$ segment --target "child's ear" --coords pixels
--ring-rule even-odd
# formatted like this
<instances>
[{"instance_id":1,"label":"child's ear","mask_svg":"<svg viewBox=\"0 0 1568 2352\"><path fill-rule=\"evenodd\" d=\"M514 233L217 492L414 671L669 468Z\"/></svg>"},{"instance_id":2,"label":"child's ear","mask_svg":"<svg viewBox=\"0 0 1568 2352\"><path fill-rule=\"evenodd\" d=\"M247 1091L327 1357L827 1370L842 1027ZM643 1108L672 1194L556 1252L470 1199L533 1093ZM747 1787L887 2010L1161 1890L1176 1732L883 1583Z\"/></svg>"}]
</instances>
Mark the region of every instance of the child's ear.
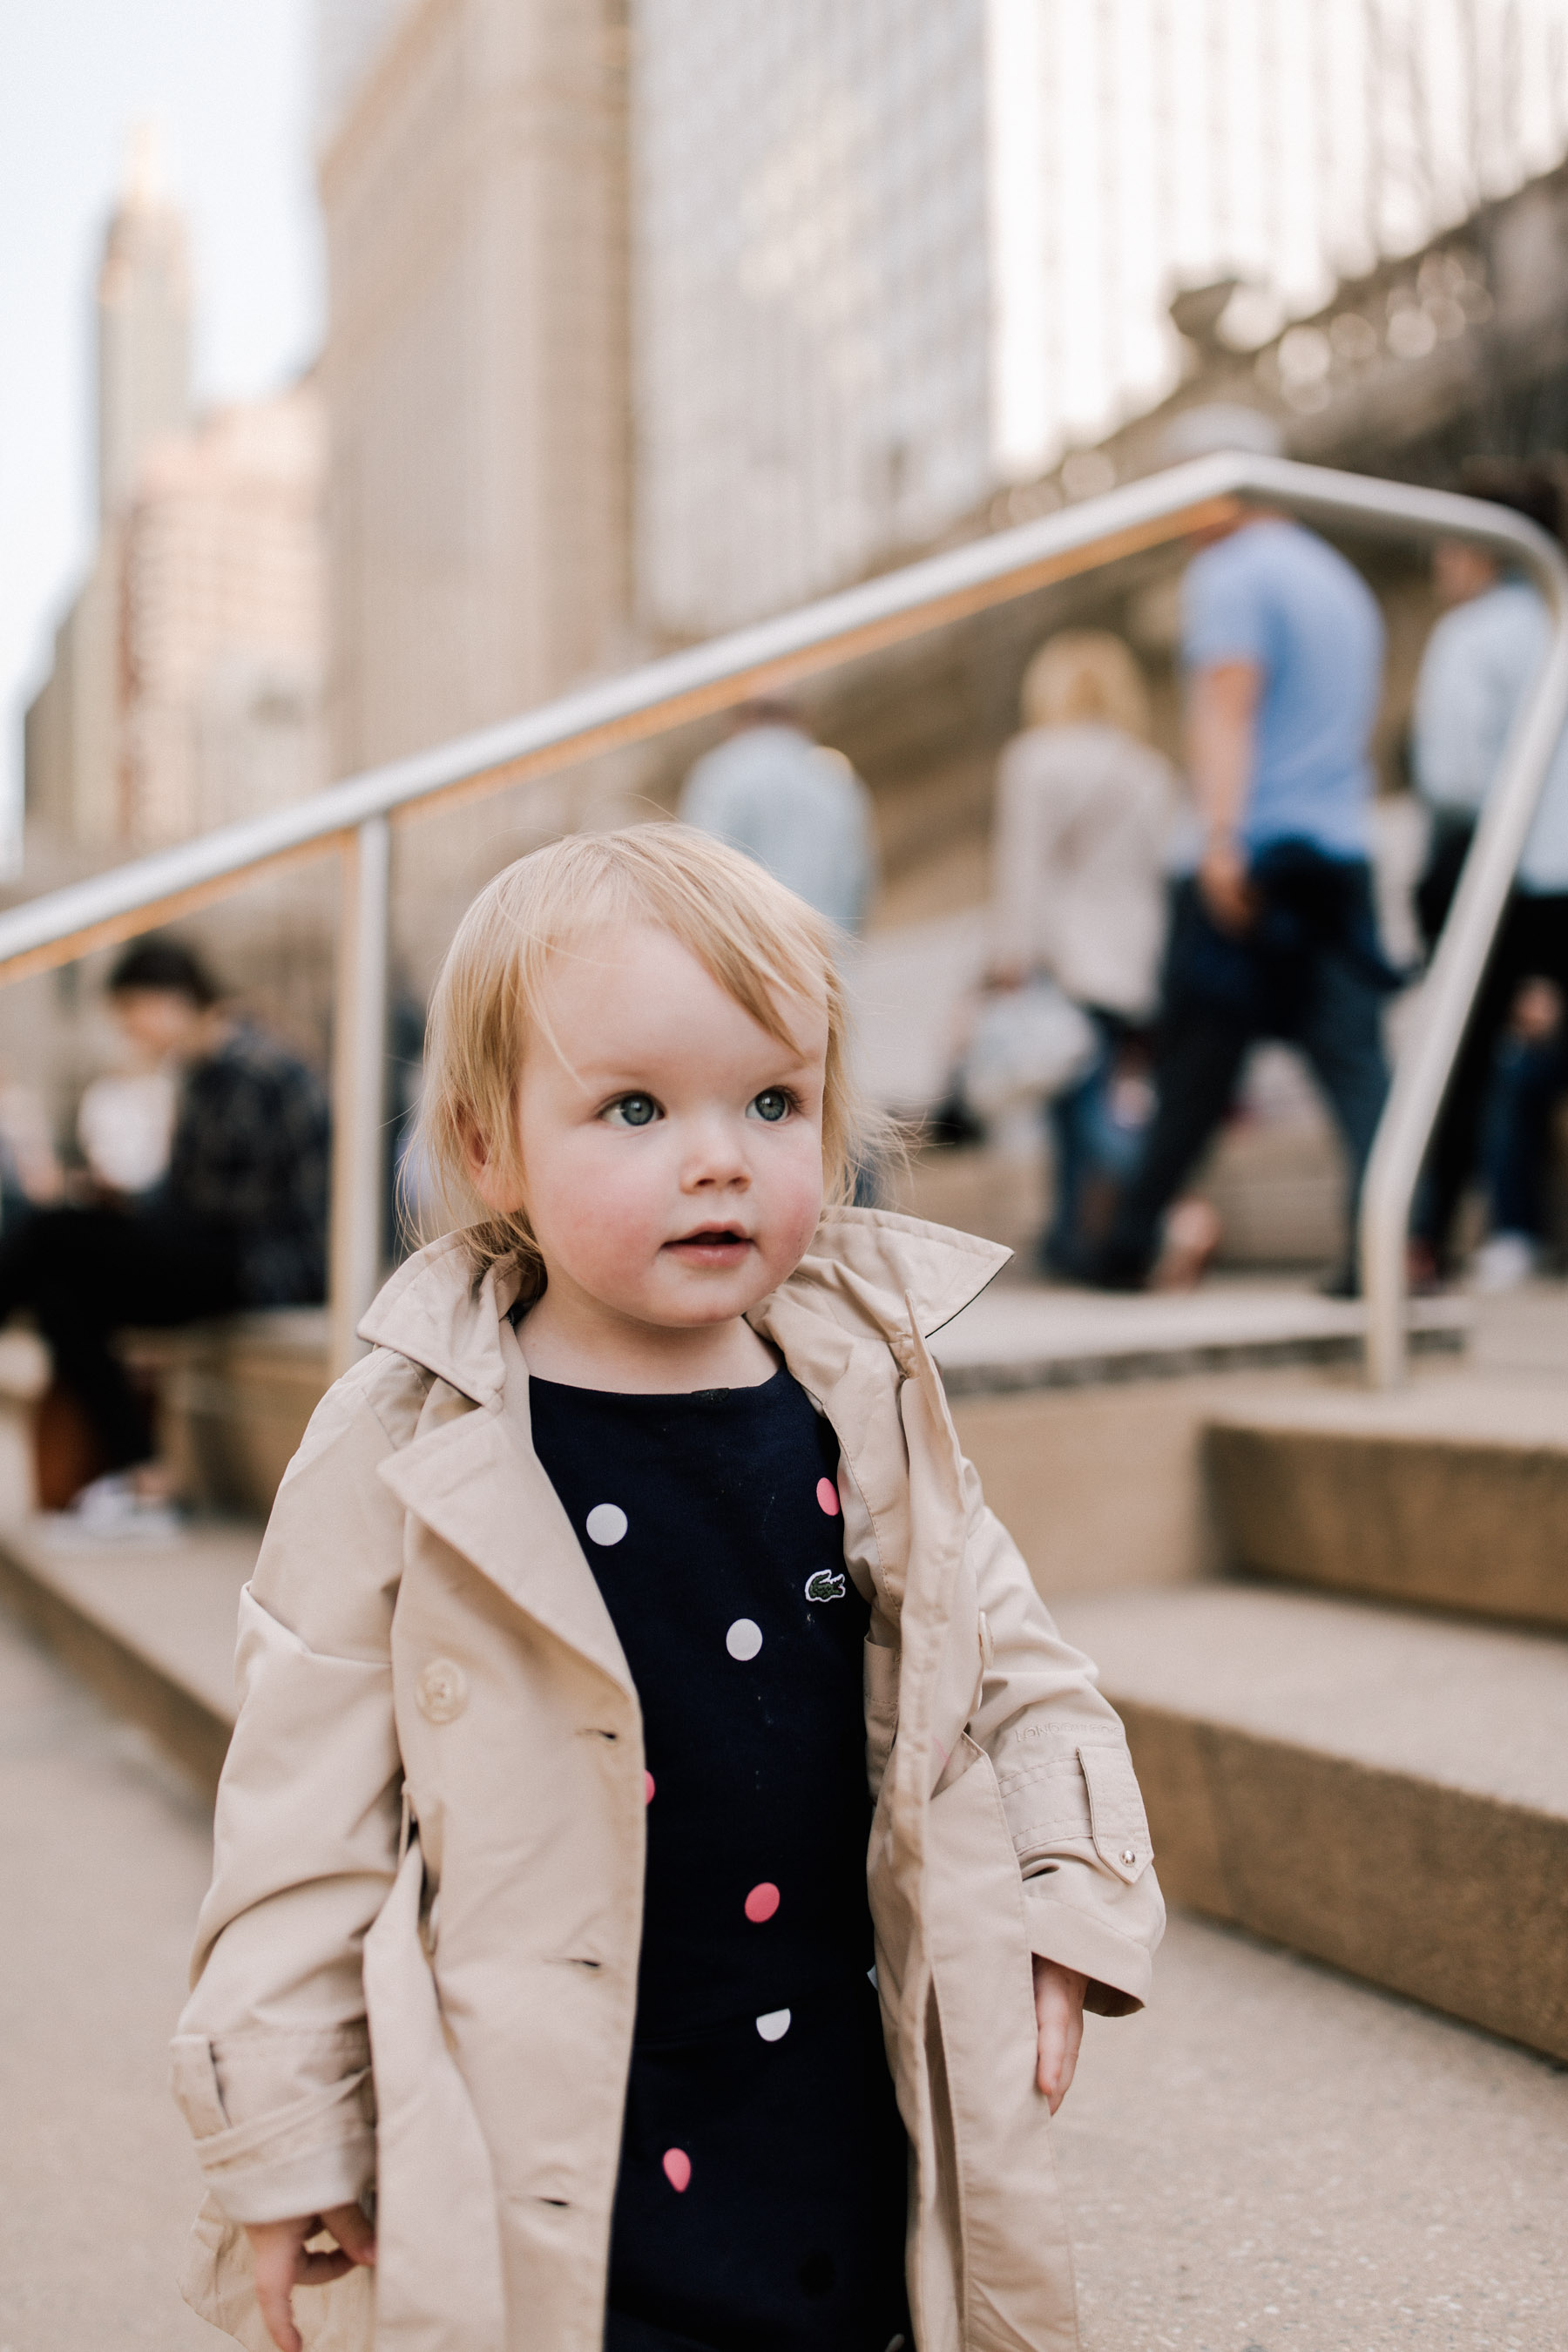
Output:
<instances>
[{"instance_id":1,"label":"child's ear","mask_svg":"<svg viewBox=\"0 0 1568 2352\"><path fill-rule=\"evenodd\" d=\"M470 1110L460 1113L460 1129L467 1170L471 1186L483 1205L496 1214L510 1215L522 1207L522 1192L519 1171L507 1169Z\"/></svg>"}]
</instances>

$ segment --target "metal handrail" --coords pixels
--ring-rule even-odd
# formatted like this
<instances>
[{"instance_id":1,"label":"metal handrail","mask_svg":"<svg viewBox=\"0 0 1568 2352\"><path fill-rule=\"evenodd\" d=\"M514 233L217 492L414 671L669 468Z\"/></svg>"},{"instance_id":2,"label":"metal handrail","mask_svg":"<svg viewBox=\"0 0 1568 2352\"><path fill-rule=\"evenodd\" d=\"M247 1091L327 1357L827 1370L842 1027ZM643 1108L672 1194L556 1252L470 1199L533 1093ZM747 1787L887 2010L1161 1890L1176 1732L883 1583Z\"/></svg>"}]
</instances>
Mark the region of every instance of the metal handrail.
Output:
<instances>
[{"instance_id":1,"label":"metal handrail","mask_svg":"<svg viewBox=\"0 0 1568 2352\"><path fill-rule=\"evenodd\" d=\"M795 611L570 693L519 718L340 782L305 801L164 850L0 913L0 985L138 933L309 856L339 851L343 866L336 985L331 1294L333 1362L347 1363L377 1276L390 866L388 823L570 766L1103 564L1233 520L1245 503L1265 502L1306 518L1405 535L1462 537L1525 569L1545 598L1552 625L1550 655L1514 734L1430 973L1417 1039L1401 1060L1368 1171L1362 1212L1370 1373L1382 1385L1402 1377L1405 1344L1405 1234L1415 1177L1568 705L1568 563L1544 534L1517 514L1453 495L1239 453L1196 460L1016 528L943 552Z\"/></svg>"}]
</instances>

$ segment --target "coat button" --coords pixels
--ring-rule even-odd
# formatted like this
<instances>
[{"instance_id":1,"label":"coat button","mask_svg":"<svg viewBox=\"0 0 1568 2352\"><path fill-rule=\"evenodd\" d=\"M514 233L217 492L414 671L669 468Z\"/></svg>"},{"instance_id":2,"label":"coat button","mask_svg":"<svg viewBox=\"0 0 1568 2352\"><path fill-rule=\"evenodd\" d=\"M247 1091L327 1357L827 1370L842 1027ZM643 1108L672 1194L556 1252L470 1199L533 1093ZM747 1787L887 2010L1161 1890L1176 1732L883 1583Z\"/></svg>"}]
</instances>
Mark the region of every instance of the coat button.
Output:
<instances>
[{"instance_id":1,"label":"coat button","mask_svg":"<svg viewBox=\"0 0 1568 2352\"><path fill-rule=\"evenodd\" d=\"M1136 1860L1136 1853L1131 1848L1126 1848L1121 1851L1120 1858L1123 1866L1130 1868L1135 1865Z\"/></svg>"},{"instance_id":2,"label":"coat button","mask_svg":"<svg viewBox=\"0 0 1568 2352\"><path fill-rule=\"evenodd\" d=\"M426 1662L416 1680L416 1700L420 1710L430 1722L439 1725L450 1722L463 1712L468 1703L468 1679L460 1666L449 1658L437 1657Z\"/></svg>"}]
</instances>

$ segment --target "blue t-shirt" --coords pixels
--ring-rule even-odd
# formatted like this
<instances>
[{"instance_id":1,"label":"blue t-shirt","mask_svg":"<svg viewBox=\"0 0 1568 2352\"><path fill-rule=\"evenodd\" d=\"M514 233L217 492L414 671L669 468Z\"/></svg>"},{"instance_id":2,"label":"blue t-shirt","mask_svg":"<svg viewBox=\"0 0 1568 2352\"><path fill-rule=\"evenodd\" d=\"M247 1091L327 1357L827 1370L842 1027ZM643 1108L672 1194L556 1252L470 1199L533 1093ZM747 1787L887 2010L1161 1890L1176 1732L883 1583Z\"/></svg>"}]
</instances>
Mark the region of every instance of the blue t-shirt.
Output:
<instances>
[{"instance_id":1,"label":"blue t-shirt","mask_svg":"<svg viewBox=\"0 0 1568 2352\"><path fill-rule=\"evenodd\" d=\"M1333 859L1366 857L1370 845L1369 807L1376 786L1367 750L1380 696L1384 631L1377 602L1356 569L1318 536L1292 521L1260 518L1195 556L1184 577L1182 594L1183 659L1188 674L1237 660L1258 665L1264 676L1258 712L1254 770L1240 825L1244 845L1252 854L1285 838L1306 841Z\"/></svg>"}]
</instances>

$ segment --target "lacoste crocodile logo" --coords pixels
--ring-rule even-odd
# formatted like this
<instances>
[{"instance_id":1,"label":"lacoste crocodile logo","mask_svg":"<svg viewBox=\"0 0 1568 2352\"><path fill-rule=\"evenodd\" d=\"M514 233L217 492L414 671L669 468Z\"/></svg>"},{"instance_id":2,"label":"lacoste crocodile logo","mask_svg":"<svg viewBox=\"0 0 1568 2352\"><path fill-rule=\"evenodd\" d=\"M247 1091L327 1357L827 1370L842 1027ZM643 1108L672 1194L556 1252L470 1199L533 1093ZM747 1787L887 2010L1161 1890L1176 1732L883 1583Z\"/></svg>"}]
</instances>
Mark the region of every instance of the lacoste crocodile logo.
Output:
<instances>
[{"instance_id":1,"label":"lacoste crocodile logo","mask_svg":"<svg viewBox=\"0 0 1568 2352\"><path fill-rule=\"evenodd\" d=\"M817 1570L808 1578L804 1588L806 1599L812 1602L836 1601L846 1597L845 1576L840 1572Z\"/></svg>"}]
</instances>

